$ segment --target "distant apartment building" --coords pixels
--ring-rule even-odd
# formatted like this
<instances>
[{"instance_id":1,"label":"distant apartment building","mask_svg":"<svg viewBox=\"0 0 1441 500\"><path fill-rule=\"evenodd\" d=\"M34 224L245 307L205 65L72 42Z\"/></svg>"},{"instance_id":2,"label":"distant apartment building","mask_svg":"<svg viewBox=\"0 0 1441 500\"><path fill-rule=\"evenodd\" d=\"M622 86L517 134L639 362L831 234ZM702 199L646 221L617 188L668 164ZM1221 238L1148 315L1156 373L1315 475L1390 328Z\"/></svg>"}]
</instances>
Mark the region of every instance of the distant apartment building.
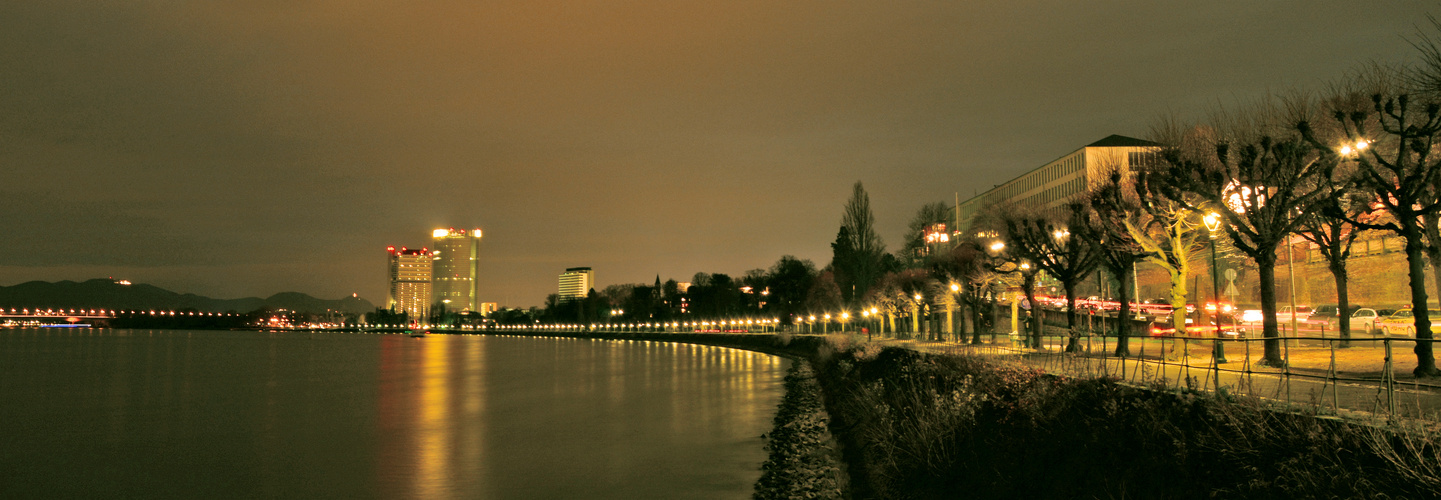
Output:
<instances>
[{"instance_id":1,"label":"distant apartment building","mask_svg":"<svg viewBox=\"0 0 1441 500\"><path fill-rule=\"evenodd\" d=\"M559 277L558 300L564 301L585 299L593 285L593 273L591 268L587 267L567 268Z\"/></svg>"},{"instance_id":2,"label":"distant apartment building","mask_svg":"<svg viewBox=\"0 0 1441 500\"><path fill-rule=\"evenodd\" d=\"M973 217L984 207L994 205L1009 205L1045 213L1057 211L1067 203L1084 197L1088 192L1108 181L1111 174L1119 169L1124 175L1146 160L1147 156L1157 151L1160 145L1154 142L1117 135L1111 135L1074 151L960 203L956 214L961 231L967 230Z\"/></svg>"},{"instance_id":3,"label":"distant apartment building","mask_svg":"<svg viewBox=\"0 0 1441 500\"><path fill-rule=\"evenodd\" d=\"M425 321L429 314L432 296L432 284L433 254L427 249L410 249L403 247L399 249L392 246L387 248L390 285L387 308L393 311L407 313L411 320Z\"/></svg>"},{"instance_id":4,"label":"distant apartment building","mask_svg":"<svg viewBox=\"0 0 1441 500\"><path fill-rule=\"evenodd\" d=\"M478 311L477 293L478 249L482 234L480 228L467 231L449 228L433 230L434 264L432 273L433 293L433 303L444 305L447 311L454 312Z\"/></svg>"}]
</instances>

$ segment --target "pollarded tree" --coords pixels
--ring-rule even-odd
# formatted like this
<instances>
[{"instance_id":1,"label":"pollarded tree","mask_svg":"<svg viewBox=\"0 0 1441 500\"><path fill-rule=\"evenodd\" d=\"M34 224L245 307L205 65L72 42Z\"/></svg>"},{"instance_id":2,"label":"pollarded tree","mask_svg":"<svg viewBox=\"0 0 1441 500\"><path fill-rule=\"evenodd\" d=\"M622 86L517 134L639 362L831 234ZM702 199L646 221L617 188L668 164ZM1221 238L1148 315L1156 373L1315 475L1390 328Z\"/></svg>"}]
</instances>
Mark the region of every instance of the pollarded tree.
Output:
<instances>
[{"instance_id":1,"label":"pollarded tree","mask_svg":"<svg viewBox=\"0 0 1441 500\"><path fill-rule=\"evenodd\" d=\"M1067 298L1066 318L1069 335L1066 352L1075 352L1079 350L1079 334L1075 309L1076 288L1094 271L1098 263L1099 253L1093 239L1072 236L1070 228L1075 226L1083 235L1089 231L1080 227L1089 223L1084 206L1078 202L1066 205L1067 223L1062 224L1045 217L1018 217L1006 220L1008 240L1015 254L1029 261L1052 277L1061 282ZM1032 299L1032 311L1036 312L1038 304Z\"/></svg>"},{"instance_id":2,"label":"pollarded tree","mask_svg":"<svg viewBox=\"0 0 1441 500\"><path fill-rule=\"evenodd\" d=\"M1441 103L1431 99L1413 103L1411 94L1393 90L1383 83L1367 85L1373 89L1369 105L1359 103L1354 90L1338 92L1329 103L1339 133L1331 134L1312 126L1309 120L1298 121L1296 127L1314 147L1332 156L1354 162L1357 168L1356 183L1365 188L1391 217L1387 222L1374 224L1358 223L1360 227L1394 232L1404 239L1417 342L1414 349L1419 363L1413 373L1419 377L1441 376L1435 361L1424 271L1426 264L1425 255L1424 220L1441 211L1436 192L1441 179L1441 155L1432 154L1441 135Z\"/></svg>"},{"instance_id":3,"label":"pollarded tree","mask_svg":"<svg viewBox=\"0 0 1441 500\"><path fill-rule=\"evenodd\" d=\"M1168 273L1171 321L1176 333L1167 352L1167 358L1177 359L1185 355L1185 319L1191 256L1203 247L1203 229L1201 219L1186 208L1186 202L1169 197L1153 184L1154 170L1160 162L1156 160L1157 155L1147 155L1147 164L1133 165L1135 176L1133 188L1139 196L1138 210L1131 213L1122 221L1131 237L1145 252L1144 260L1161 268Z\"/></svg>"},{"instance_id":4,"label":"pollarded tree","mask_svg":"<svg viewBox=\"0 0 1441 500\"><path fill-rule=\"evenodd\" d=\"M880 322L883 336L888 330L891 335L896 335L896 317L903 309L908 301L898 281L898 273L886 273L868 291L864 299L863 309L867 305L877 309L877 315L884 314L886 319Z\"/></svg>"},{"instance_id":5,"label":"pollarded tree","mask_svg":"<svg viewBox=\"0 0 1441 500\"><path fill-rule=\"evenodd\" d=\"M1369 197L1343 184L1336 187L1335 192L1319 201L1317 209L1304 215L1297 231L1298 235L1316 245L1326 261L1335 283L1338 311L1349 311L1349 277L1347 266L1353 243L1363 230L1350 221L1369 220L1374 222L1374 217L1370 217L1372 209L1366 201ZM1351 336L1350 321L1338 321L1338 327L1343 347L1349 347Z\"/></svg>"},{"instance_id":6,"label":"pollarded tree","mask_svg":"<svg viewBox=\"0 0 1441 500\"><path fill-rule=\"evenodd\" d=\"M1141 215L1138 201L1134 191L1121 182L1123 174L1119 169L1113 169L1108 181L1090 194L1089 198L1092 209L1093 222L1084 226L1088 234L1075 235L1098 242L1101 264L1119 279L1120 285L1118 290L1119 307L1116 324L1117 345L1114 352L1115 356L1129 356L1130 304L1135 299L1132 295L1135 264L1147 254L1126 226L1126 221L1139 219Z\"/></svg>"},{"instance_id":7,"label":"pollarded tree","mask_svg":"<svg viewBox=\"0 0 1441 500\"><path fill-rule=\"evenodd\" d=\"M993 309L997 286L1003 283L1004 274L995 272L994 268L1000 266L995 261L997 257L990 254L983 247L984 235L971 234L962 235L949 253L944 271L959 286L958 300L965 310L962 311L962 325L957 338L961 339L968 330L964 327L968 323L972 344L980 344L983 318L994 315L982 313L986 310Z\"/></svg>"},{"instance_id":8,"label":"pollarded tree","mask_svg":"<svg viewBox=\"0 0 1441 500\"><path fill-rule=\"evenodd\" d=\"M1258 107L1248 123L1230 126L1223 137L1197 128L1187 135L1171 134L1171 147L1164 148L1155 169L1153 186L1197 215L1212 213L1219 214L1223 228L1234 246L1257 264L1261 300L1264 365L1283 366L1277 319L1275 269L1278 247L1300 226L1304 214L1314 211L1331 191L1331 176L1336 164L1334 156L1322 154L1296 134L1272 126L1276 122L1266 108Z\"/></svg>"},{"instance_id":9,"label":"pollarded tree","mask_svg":"<svg viewBox=\"0 0 1441 500\"><path fill-rule=\"evenodd\" d=\"M983 207L972 220L972 230L980 246L990 257L986 262L989 271L1004 276L1003 280L1018 282L1030 306L1032 321L1028 322L1026 334L1023 336L1027 347L1039 349L1043 346L1041 337L1043 329L1038 308L1039 304L1035 296L1035 289L1041 268L1032 264L1026 256L1018 253L1008 231L1013 222L1025 217L1017 207L1006 204Z\"/></svg>"}]
</instances>

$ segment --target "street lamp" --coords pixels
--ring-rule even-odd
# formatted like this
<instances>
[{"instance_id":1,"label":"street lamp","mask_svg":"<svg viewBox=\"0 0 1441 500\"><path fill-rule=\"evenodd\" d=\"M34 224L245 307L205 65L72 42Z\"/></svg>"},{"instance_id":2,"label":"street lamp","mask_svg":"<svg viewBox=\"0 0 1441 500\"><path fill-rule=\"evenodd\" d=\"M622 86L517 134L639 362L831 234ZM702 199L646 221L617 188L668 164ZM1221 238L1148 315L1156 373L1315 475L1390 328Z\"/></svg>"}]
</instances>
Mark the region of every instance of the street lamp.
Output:
<instances>
[{"instance_id":1,"label":"street lamp","mask_svg":"<svg viewBox=\"0 0 1441 500\"><path fill-rule=\"evenodd\" d=\"M869 310L862 309L862 315L865 320L868 326L871 322L869 321L871 314ZM871 339L871 329L866 327L866 329L868 343Z\"/></svg>"},{"instance_id":2,"label":"street lamp","mask_svg":"<svg viewBox=\"0 0 1441 500\"><path fill-rule=\"evenodd\" d=\"M870 316L872 319L872 330L876 330L879 329L880 325L879 321L878 308L873 306L869 310Z\"/></svg>"},{"instance_id":3,"label":"street lamp","mask_svg":"<svg viewBox=\"0 0 1441 500\"><path fill-rule=\"evenodd\" d=\"M921 331L921 326L920 317L922 313L922 302L923 298L920 293L916 293L913 297L915 302L915 310L912 315L913 321L913 330L912 334L916 337L920 337Z\"/></svg>"},{"instance_id":4,"label":"street lamp","mask_svg":"<svg viewBox=\"0 0 1441 500\"><path fill-rule=\"evenodd\" d=\"M946 304L946 327L944 333L951 334L954 340L956 335L953 312L958 304L958 296L960 289L959 283L951 282L949 286L951 293Z\"/></svg>"},{"instance_id":5,"label":"street lamp","mask_svg":"<svg viewBox=\"0 0 1441 500\"><path fill-rule=\"evenodd\" d=\"M1220 215L1215 212L1210 212L1202 218L1208 231L1208 239L1210 243L1211 265L1211 272L1213 284L1213 302L1215 306L1213 317L1215 324L1215 338L1213 342L1213 357L1215 364L1226 363L1220 317L1222 311L1219 301L1219 284L1217 267L1215 232L1220 228Z\"/></svg>"},{"instance_id":6,"label":"street lamp","mask_svg":"<svg viewBox=\"0 0 1441 500\"><path fill-rule=\"evenodd\" d=\"M1371 144L1362 138L1353 145L1347 144L1340 147L1339 150L1340 154L1344 156L1349 156L1354 153L1359 155L1361 151L1367 148Z\"/></svg>"}]
</instances>

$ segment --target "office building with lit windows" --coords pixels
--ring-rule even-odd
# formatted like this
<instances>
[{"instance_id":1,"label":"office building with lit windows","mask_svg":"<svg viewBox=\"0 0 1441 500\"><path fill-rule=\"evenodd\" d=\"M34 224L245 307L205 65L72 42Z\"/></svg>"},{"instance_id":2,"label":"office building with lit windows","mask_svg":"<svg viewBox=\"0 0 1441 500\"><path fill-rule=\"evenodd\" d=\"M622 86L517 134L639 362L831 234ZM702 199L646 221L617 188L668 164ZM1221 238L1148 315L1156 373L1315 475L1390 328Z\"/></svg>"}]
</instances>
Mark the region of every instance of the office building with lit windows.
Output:
<instances>
[{"instance_id":1,"label":"office building with lit windows","mask_svg":"<svg viewBox=\"0 0 1441 500\"><path fill-rule=\"evenodd\" d=\"M588 267L567 268L559 277L558 299L562 301L579 300L586 298L593 285L593 270Z\"/></svg>"},{"instance_id":2,"label":"office building with lit windows","mask_svg":"<svg viewBox=\"0 0 1441 500\"><path fill-rule=\"evenodd\" d=\"M982 208L993 205L1009 206L1058 215L1067 203L1083 198L1090 192L1109 180L1111 173L1119 171L1128 178L1131 172L1158 150L1160 145L1150 141L1117 135L1111 135L1074 151L960 203L956 215L959 224L958 231L963 231Z\"/></svg>"},{"instance_id":3,"label":"office building with lit windows","mask_svg":"<svg viewBox=\"0 0 1441 500\"><path fill-rule=\"evenodd\" d=\"M479 228L467 231L449 228L433 230L434 264L432 273L433 295L433 304L443 304L448 312L480 311L477 299L478 275L478 247L483 234Z\"/></svg>"},{"instance_id":4,"label":"office building with lit windows","mask_svg":"<svg viewBox=\"0 0 1441 500\"><path fill-rule=\"evenodd\" d=\"M423 322L428 318L432 296L432 282L433 254L427 249L409 249L404 247L398 248L392 246L387 248L390 284L387 308L393 311L407 313L410 320Z\"/></svg>"}]
</instances>

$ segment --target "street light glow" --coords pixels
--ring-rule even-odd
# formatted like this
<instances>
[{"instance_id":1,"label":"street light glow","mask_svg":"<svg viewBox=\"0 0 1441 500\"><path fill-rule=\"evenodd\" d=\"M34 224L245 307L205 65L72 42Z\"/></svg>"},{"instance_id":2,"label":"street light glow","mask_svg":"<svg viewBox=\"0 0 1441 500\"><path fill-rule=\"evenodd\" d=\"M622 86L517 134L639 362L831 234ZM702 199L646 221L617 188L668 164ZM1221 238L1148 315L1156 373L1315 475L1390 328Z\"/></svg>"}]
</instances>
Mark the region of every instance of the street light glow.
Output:
<instances>
[{"instance_id":1,"label":"street light glow","mask_svg":"<svg viewBox=\"0 0 1441 500\"><path fill-rule=\"evenodd\" d=\"M1204 223L1208 230L1214 232L1220 227L1220 217L1218 213L1214 212L1211 212L1206 215L1203 218Z\"/></svg>"}]
</instances>

